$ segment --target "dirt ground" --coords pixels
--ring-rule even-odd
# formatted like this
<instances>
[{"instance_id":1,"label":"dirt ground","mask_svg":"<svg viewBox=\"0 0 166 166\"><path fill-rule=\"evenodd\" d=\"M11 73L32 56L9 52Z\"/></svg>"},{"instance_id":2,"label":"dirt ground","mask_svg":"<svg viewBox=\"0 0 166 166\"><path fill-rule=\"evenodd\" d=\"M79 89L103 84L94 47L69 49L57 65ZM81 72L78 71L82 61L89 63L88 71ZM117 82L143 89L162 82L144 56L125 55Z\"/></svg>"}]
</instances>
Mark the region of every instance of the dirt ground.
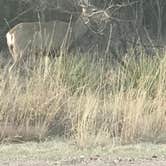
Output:
<instances>
[{"instance_id":1,"label":"dirt ground","mask_svg":"<svg viewBox=\"0 0 166 166\"><path fill-rule=\"evenodd\" d=\"M161 159L156 158L142 159L136 160L132 158L126 159L119 158L115 159L111 159L113 158L107 156L107 157L94 156L94 157L85 158L79 157L81 158L75 158L68 160L55 161L37 160L20 160L0 161L0 166L166 166L166 158L159 158Z\"/></svg>"},{"instance_id":2,"label":"dirt ground","mask_svg":"<svg viewBox=\"0 0 166 166\"><path fill-rule=\"evenodd\" d=\"M54 139L56 140L47 141L40 143L29 142L21 144L0 144L0 166L166 166L166 144L149 144L147 143L131 145L115 146L110 145L104 147L98 146L81 149L74 145L69 142L58 140L60 139Z\"/></svg>"}]
</instances>

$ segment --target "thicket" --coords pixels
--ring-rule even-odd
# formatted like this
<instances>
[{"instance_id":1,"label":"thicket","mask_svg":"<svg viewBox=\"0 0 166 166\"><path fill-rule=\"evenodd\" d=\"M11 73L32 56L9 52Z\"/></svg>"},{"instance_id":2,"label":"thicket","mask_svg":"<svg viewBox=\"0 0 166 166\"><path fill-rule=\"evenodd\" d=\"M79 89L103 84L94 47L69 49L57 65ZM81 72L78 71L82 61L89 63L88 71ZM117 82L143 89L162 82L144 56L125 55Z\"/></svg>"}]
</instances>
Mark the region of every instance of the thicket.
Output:
<instances>
[{"instance_id":1,"label":"thicket","mask_svg":"<svg viewBox=\"0 0 166 166\"><path fill-rule=\"evenodd\" d=\"M166 1L164 0L107 0L34 0L0 0L0 4L1 8L0 13L0 22L1 32L0 36L2 40L7 30L16 24L20 22L35 21L39 20L39 17L45 21L54 19L55 14L54 13L55 8L59 7L63 10L67 10L67 11L71 12L75 11L78 7L80 3L84 3L86 5L93 5L100 9L106 9L111 6L125 6L118 10L116 16L126 16L121 18L125 21L129 16L131 20L132 19L138 20L138 24L137 26L142 28L145 27L150 35L152 37L159 41L163 40L162 37L166 35L166 13L164 12L166 9Z\"/></svg>"}]
</instances>

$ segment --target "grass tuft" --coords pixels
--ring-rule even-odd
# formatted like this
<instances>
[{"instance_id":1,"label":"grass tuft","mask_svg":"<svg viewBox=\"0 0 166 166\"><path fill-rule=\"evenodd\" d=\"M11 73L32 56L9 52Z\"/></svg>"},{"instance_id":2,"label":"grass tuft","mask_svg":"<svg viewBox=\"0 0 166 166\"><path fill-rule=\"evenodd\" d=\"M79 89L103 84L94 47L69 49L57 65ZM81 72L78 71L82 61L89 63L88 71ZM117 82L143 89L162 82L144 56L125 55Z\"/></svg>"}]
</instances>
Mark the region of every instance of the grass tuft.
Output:
<instances>
[{"instance_id":1,"label":"grass tuft","mask_svg":"<svg viewBox=\"0 0 166 166\"><path fill-rule=\"evenodd\" d=\"M35 140L40 141L48 138L48 136L60 136L72 139L81 147L87 146L113 144L119 143L123 144L128 143L136 143L146 141L158 143L166 140L166 78L166 57L149 57L145 55L135 58L132 56L125 57L124 62L125 66L114 64L110 62L104 62L103 59L94 59L89 56L80 56L59 57L55 60L45 62L42 57L30 70L7 73L1 68L0 89L0 141L15 141L20 142L30 140Z\"/></svg>"}]
</instances>

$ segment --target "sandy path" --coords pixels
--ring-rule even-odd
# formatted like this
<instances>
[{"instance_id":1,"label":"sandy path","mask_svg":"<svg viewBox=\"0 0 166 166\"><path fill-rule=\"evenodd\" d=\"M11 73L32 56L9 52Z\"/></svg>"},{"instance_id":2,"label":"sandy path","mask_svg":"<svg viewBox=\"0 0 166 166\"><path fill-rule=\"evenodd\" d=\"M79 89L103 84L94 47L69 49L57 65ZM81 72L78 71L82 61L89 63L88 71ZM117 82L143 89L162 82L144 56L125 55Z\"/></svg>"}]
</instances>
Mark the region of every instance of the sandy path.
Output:
<instances>
[{"instance_id":1,"label":"sandy path","mask_svg":"<svg viewBox=\"0 0 166 166\"><path fill-rule=\"evenodd\" d=\"M121 159L114 160L107 158L93 157L95 158L83 159L75 159L71 160L55 161L34 160L30 161L29 160L25 160L11 161L13 160L7 161L0 161L0 166L166 166L166 160L162 159L139 159L141 160Z\"/></svg>"}]
</instances>

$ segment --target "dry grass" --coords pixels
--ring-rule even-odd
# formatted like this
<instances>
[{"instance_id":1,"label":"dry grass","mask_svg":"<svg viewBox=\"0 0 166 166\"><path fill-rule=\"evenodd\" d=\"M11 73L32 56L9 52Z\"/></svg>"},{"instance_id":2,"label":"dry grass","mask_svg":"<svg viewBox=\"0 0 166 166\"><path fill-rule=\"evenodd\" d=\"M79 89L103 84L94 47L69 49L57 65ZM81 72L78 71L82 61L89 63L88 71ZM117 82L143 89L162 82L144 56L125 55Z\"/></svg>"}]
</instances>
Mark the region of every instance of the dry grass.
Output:
<instances>
[{"instance_id":1,"label":"dry grass","mask_svg":"<svg viewBox=\"0 0 166 166\"><path fill-rule=\"evenodd\" d=\"M148 141L157 143L162 142L166 142L166 63L166 57L147 57L143 55L136 60L132 55L125 58L125 69L122 65L115 66L109 62L105 62L101 59L94 60L89 56L79 56L61 57L57 60L48 63L46 67L42 58L34 68L23 73L18 71L8 74L1 70L0 89L0 137L1 141L18 141L35 140L39 141L45 139L50 135L56 135L72 139L81 147L89 146L102 145L121 143L137 143L143 141Z\"/></svg>"}]
</instances>

